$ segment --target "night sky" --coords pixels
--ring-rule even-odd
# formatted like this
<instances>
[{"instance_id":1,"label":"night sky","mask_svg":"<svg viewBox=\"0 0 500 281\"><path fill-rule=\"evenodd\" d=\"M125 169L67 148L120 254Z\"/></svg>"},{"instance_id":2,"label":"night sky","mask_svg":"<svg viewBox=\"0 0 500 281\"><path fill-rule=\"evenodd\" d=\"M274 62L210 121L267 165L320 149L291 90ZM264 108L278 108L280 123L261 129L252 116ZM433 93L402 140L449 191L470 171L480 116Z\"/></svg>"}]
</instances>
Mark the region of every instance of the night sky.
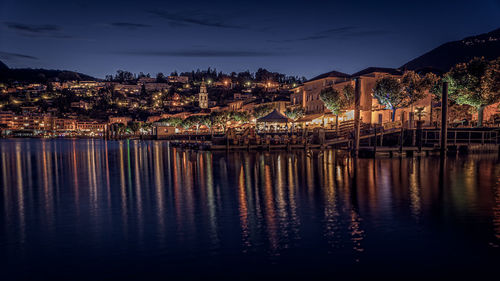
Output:
<instances>
[{"instance_id":1,"label":"night sky","mask_svg":"<svg viewBox=\"0 0 500 281\"><path fill-rule=\"evenodd\" d=\"M37 67L73 70L102 78L118 69L155 74L159 72L188 71L210 67L226 72L254 71L259 67L292 75L311 77L332 70L352 73L369 66L397 67L443 43L486 32L500 27L500 0L438 1L244 1L130 1L80 0L74 1L0 0L0 59L11 67Z\"/></svg>"}]
</instances>

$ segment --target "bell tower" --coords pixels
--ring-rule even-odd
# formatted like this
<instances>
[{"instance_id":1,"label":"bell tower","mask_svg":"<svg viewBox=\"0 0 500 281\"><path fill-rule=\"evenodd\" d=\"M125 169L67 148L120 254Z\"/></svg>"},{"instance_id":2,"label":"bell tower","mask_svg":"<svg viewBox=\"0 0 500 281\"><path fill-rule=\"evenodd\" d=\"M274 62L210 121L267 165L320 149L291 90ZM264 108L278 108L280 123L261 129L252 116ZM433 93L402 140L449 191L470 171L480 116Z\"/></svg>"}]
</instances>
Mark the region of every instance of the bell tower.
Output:
<instances>
[{"instance_id":1,"label":"bell tower","mask_svg":"<svg viewBox=\"0 0 500 281\"><path fill-rule=\"evenodd\" d=\"M198 97L199 107L202 108L208 108L208 95L206 85L204 79L203 80L200 87L200 91Z\"/></svg>"}]
</instances>

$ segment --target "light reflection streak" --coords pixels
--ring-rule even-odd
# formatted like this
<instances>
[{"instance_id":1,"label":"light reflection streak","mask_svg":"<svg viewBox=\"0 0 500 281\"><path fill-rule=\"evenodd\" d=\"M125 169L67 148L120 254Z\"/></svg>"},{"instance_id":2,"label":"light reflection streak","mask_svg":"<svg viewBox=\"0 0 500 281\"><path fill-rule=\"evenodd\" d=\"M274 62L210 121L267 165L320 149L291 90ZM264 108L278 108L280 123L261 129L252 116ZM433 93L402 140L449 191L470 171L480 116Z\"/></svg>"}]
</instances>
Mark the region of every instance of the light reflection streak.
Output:
<instances>
[{"instance_id":1,"label":"light reflection streak","mask_svg":"<svg viewBox=\"0 0 500 281\"><path fill-rule=\"evenodd\" d=\"M21 164L21 152L22 148L20 143L17 143L15 147L15 154L16 164L17 186L17 203L18 207L19 227L19 237L20 243L24 243L26 236L25 213L25 203L23 185L23 170Z\"/></svg>"},{"instance_id":2,"label":"light reflection streak","mask_svg":"<svg viewBox=\"0 0 500 281\"><path fill-rule=\"evenodd\" d=\"M218 229L216 208L216 204L214 186L213 171L212 167L213 163L213 159L211 154L208 154L205 158L206 176L207 188L206 190L207 194L206 199L207 197L207 201L209 220L209 227L210 239L213 245L219 245L220 240L218 234Z\"/></svg>"},{"instance_id":3,"label":"light reflection streak","mask_svg":"<svg viewBox=\"0 0 500 281\"><path fill-rule=\"evenodd\" d=\"M244 253L254 253L265 248L267 254L274 257L283 254L289 248L317 243L330 246L324 251L333 254L342 248L354 253L357 262L369 248L366 239L377 228L405 214L412 215L411 226L428 215L437 208L440 216L488 214L489 235L500 240L500 193L498 175L500 170L493 164L471 159L461 165L451 162L452 169L446 169L448 185L440 188L438 182L445 180L427 176L436 170L437 164L428 159L366 159L355 161L333 151L326 151L322 154L301 152L231 153L194 152L170 147L161 142L129 141L72 140L65 143L41 142L29 149L23 142L2 143L0 154L2 218L11 228L5 228L6 237L24 243L33 233L29 224L34 218L41 221L43 235L55 235L55 224L66 216L72 219L70 223L87 223L98 243L106 242L99 234L120 229L118 236L134 242L133 246L144 251L150 239L161 248L192 247L209 245L211 255L227 246L225 238L236 233L236 242L241 245ZM301 236L311 237L309 230L318 241L305 241Z\"/></svg>"},{"instance_id":4,"label":"light reflection streak","mask_svg":"<svg viewBox=\"0 0 500 281\"><path fill-rule=\"evenodd\" d=\"M161 161L160 154L161 149L158 143L154 143L153 149L154 159L154 164L155 186L155 190L157 206L158 235L161 237L160 241L162 245L165 238L165 206L164 183L163 162Z\"/></svg>"},{"instance_id":5,"label":"light reflection streak","mask_svg":"<svg viewBox=\"0 0 500 281\"><path fill-rule=\"evenodd\" d=\"M144 180L141 176L140 168L139 151L142 147L135 141L133 147L134 158L134 162L135 190L136 211L138 230L141 243L143 240L143 234L144 236L143 229L144 229L143 224L143 211L142 198L141 181Z\"/></svg>"},{"instance_id":6,"label":"light reflection streak","mask_svg":"<svg viewBox=\"0 0 500 281\"><path fill-rule=\"evenodd\" d=\"M238 185L238 195L239 203L240 221L242 233L242 240L244 248L244 253L247 248L251 247L251 243L249 240L249 231L248 210L246 194L245 185L245 176L244 169L243 165L241 165L238 178L239 178Z\"/></svg>"},{"instance_id":7,"label":"light reflection streak","mask_svg":"<svg viewBox=\"0 0 500 281\"><path fill-rule=\"evenodd\" d=\"M127 235L128 231L128 200L126 184L125 171L124 155L123 141L119 141L119 153L120 175L120 192L121 206L121 210L123 229L124 234Z\"/></svg>"}]
</instances>

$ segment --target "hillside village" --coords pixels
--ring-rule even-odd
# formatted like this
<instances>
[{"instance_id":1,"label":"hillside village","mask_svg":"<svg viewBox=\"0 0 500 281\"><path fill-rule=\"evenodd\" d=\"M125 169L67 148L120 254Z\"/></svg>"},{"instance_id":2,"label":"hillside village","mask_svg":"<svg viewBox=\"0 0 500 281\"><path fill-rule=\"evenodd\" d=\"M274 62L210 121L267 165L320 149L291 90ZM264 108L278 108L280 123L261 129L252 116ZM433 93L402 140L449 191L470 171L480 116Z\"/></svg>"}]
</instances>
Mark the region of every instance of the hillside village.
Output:
<instances>
[{"instance_id":1,"label":"hillside village","mask_svg":"<svg viewBox=\"0 0 500 281\"><path fill-rule=\"evenodd\" d=\"M356 79L360 81L360 121L366 125L394 126L394 122L407 127L415 126L416 118L426 126L437 126L437 116L440 106L438 93L432 90L444 76L431 72L416 72L390 68L370 67L355 73L350 74L334 71L322 74L308 80L290 77L260 69L255 75L247 72L236 75L225 75L211 70L182 74L173 73L166 77L159 73L155 78L142 74L137 75L122 71L104 81L49 81L45 83L5 83L0 85L1 96L0 105L0 124L3 136L31 136L58 137L62 136L103 137L111 134L121 137L158 137L159 132L178 133L224 133L229 128L240 130L249 126L267 130L287 130L293 126L300 129L320 127L327 129L337 129L340 123L354 119L352 100L340 108L328 101L328 94L338 95L337 100L351 99ZM384 79L388 81L400 81L402 95L416 95L411 102L401 100L400 105L390 104L377 96L376 89ZM478 112L471 104L455 102L450 119L452 124L470 126L478 120ZM497 92L494 99L481 108L484 125L496 123L499 113ZM276 121L260 119L274 111L284 119ZM171 127L175 129L165 131L157 127Z\"/></svg>"}]
</instances>

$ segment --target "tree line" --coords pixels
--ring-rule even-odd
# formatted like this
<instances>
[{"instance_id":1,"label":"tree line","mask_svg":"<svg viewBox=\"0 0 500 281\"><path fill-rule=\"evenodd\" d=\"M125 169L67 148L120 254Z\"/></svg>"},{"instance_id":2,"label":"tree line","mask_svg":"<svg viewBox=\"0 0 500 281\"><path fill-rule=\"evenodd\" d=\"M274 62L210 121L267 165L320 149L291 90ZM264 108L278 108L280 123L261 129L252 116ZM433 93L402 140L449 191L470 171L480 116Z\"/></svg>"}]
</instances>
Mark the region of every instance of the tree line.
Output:
<instances>
[{"instance_id":1,"label":"tree line","mask_svg":"<svg viewBox=\"0 0 500 281\"><path fill-rule=\"evenodd\" d=\"M196 71L184 72L179 73L176 71L171 72L169 76L184 76L188 77L190 81L194 81L198 82L203 80L210 81L220 81L220 82L228 80L243 84L250 82L265 82L269 81L287 84L300 84L306 81L306 77L291 76L281 73L268 71L267 69L259 68L254 74L248 70L241 72L222 73L222 71L218 71L214 68L209 67L205 70L196 69ZM119 70L113 75L106 75L105 79L109 81L125 83L126 82L133 82L143 77L152 77L150 73L145 74L141 72L137 74L128 71ZM160 83L167 82L167 75L161 72L160 72L155 75L156 82Z\"/></svg>"}]
</instances>

